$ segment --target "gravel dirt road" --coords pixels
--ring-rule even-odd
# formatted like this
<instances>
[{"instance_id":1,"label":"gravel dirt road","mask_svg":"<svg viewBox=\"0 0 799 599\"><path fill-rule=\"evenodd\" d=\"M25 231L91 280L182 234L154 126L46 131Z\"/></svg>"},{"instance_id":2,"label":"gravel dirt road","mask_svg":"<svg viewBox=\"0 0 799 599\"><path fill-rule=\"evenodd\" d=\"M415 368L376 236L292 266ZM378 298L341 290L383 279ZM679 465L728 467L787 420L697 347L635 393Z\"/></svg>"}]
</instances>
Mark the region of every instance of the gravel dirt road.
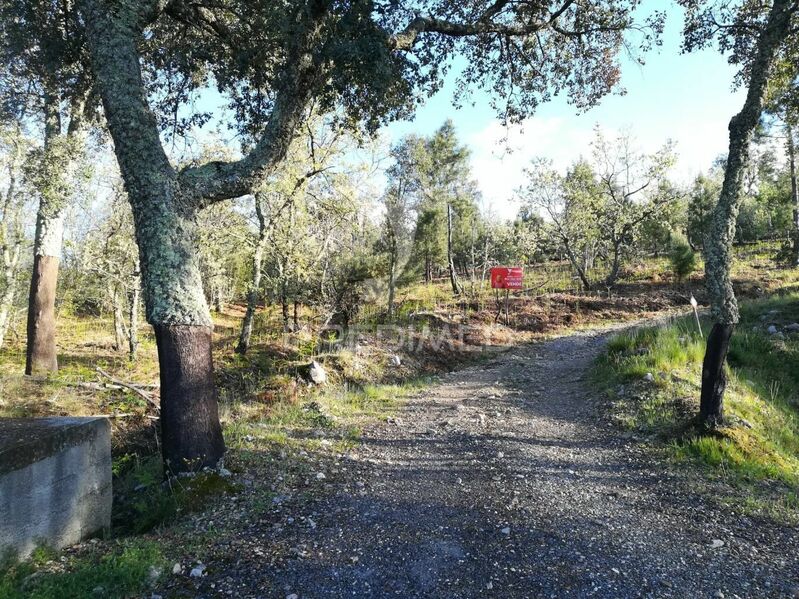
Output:
<instances>
[{"instance_id":1,"label":"gravel dirt road","mask_svg":"<svg viewBox=\"0 0 799 599\"><path fill-rule=\"evenodd\" d=\"M588 371L607 339L607 333L583 333L514 349L490 361L450 374L409 401L396 418L365 430L362 443L325 476L326 491L305 502L288 502L272 520L242 526L241 535L270 548L268 560L232 544L228 552L221 551L197 590L198 596L322 598L327 597L428 597L432 598L643 597L799 597L799 530L742 516L712 502L699 476L664 464L599 416L600 400L589 387Z\"/></svg>"}]
</instances>

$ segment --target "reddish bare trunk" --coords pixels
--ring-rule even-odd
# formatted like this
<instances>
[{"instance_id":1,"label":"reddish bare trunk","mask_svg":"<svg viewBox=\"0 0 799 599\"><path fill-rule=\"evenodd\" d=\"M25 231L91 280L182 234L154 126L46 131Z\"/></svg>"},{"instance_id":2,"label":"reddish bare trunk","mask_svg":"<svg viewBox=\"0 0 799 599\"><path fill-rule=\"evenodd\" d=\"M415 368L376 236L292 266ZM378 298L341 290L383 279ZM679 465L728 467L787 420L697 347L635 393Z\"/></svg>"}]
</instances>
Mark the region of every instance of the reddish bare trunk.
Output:
<instances>
[{"instance_id":1,"label":"reddish bare trunk","mask_svg":"<svg viewBox=\"0 0 799 599\"><path fill-rule=\"evenodd\" d=\"M27 329L28 340L25 371L28 375L57 371L58 367L55 340L55 300L59 261L58 257L35 255L29 298Z\"/></svg>"}]
</instances>

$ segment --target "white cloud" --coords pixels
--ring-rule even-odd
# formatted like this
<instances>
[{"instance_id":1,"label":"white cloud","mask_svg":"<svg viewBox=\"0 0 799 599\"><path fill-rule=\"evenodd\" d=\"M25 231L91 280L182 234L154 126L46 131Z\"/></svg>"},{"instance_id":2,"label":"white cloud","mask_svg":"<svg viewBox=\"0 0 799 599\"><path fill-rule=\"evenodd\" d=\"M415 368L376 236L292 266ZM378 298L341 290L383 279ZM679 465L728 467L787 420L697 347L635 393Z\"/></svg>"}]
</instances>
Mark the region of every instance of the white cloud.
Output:
<instances>
[{"instance_id":1,"label":"white cloud","mask_svg":"<svg viewBox=\"0 0 799 599\"><path fill-rule=\"evenodd\" d=\"M571 118L555 117L534 117L517 126L504 127L496 119L465 139L472 151L472 169L483 196L485 208L500 218L513 218L519 206L514 200L515 192L524 182L524 169L533 157L545 157L551 159L557 169L564 170L577 159L590 153L590 143L594 135L595 122L588 116ZM622 129L631 131L641 149L647 152L655 152L668 139L675 140L678 162L672 176L677 183L687 184L699 173L707 169L715 158L726 150L727 137L726 122L722 119L710 121L685 119L673 128L654 113L647 123L625 125L617 128L601 127L610 136Z\"/></svg>"},{"instance_id":2,"label":"white cloud","mask_svg":"<svg viewBox=\"0 0 799 599\"><path fill-rule=\"evenodd\" d=\"M482 193L485 207L501 218L513 218L519 205L514 201L515 192L524 182L524 169L533 157L540 156L550 158L558 169L563 169L585 152L592 135L592 129L576 128L560 117L530 119L519 125L504 127L496 120L492 121L484 128L465 139L472 152L472 170Z\"/></svg>"}]
</instances>

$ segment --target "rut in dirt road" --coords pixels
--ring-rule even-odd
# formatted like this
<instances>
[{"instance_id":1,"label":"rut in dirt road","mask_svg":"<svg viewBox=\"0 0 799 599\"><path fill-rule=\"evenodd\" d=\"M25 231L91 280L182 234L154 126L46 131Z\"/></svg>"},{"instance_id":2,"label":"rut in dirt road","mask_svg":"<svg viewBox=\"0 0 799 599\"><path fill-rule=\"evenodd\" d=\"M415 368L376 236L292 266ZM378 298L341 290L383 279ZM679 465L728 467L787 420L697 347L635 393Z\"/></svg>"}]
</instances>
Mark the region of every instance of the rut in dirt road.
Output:
<instances>
[{"instance_id":1,"label":"rut in dirt road","mask_svg":"<svg viewBox=\"0 0 799 599\"><path fill-rule=\"evenodd\" d=\"M579 334L517 349L491 362L446 375L441 382L410 401L394 422L369 429L347 468L348 475L331 494L306 507L313 516L313 526L284 526L272 541L295 551L261 569L235 573L255 596L356 597L792 597L799 582L798 531L744 518L709 503L691 489L691 478L654 461L600 418L587 379L592 362L606 342L607 335Z\"/></svg>"}]
</instances>

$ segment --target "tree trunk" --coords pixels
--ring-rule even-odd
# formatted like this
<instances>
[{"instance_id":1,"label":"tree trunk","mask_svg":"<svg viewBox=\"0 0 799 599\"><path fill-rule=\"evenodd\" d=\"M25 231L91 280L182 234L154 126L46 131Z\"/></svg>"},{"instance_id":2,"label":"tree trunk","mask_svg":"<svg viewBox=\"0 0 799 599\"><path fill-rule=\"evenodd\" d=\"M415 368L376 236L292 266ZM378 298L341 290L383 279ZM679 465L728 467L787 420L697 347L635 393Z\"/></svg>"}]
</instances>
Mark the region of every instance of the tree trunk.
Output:
<instances>
[{"instance_id":1,"label":"tree trunk","mask_svg":"<svg viewBox=\"0 0 799 599\"><path fill-rule=\"evenodd\" d=\"M17 242L11 252L8 248L4 248L4 272L5 288L0 298L0 348L2 348L7 330L10 324L17 284L17 268L19 264L20 251L21 243Z\"/></svg>"},{"instance_id":2,"label":"tree trunk","mask_svg":"<svg viewBox=\"0 0 799 599\"><path fill-rule=\"evenodd\" d=\"M292 316L293 320L293 325L295 332L300 330L298 313L299 309L299 302L296 298L293 302L293 312Z\"/></svg>"},{"instance_id":3,"label":"tree trunk","mask_svg":"<svg viewBox=\"0 0 799 599\"><path fill-rule=\"evenodd\" d=\"M55 300L59 258L54 256L35 254L30 289L28 308L27 331L27 344L25 373L29 375L57 371L58 367L55 340Z\"/></svg>"},{"instance_id":4,"label":"tree trunk","mask_svg":"<svg viewBox=\"0 0 799 599\"><path fill-rule=\"evenodd\" d=\"M568 240L562 236L562 240L565 252L568 259L578 276L582 284L584 291L591 291L591 283L587 276L587 274L581 266L570 246Z\"/></svg>"},{"instance_id":5,"label":"tree trunk","mask_svg":"<svg viewBox=\"0 0 799 599\"><path fill-rule=\"evenodd\" d=\"M55 302L59 263L63 234L64 215L67 198L58 195L58 188L40 191L41 196L38 209L34 243L34 259L28 305L26 363L25 373L29 375L57 371L58 367L55 340ZM56 99L48 95L45 102L45 161L47 156L59 142L61 127L58 103ZM66 170L65 164L58 167Z\"/></svg>"},{"instance_id":6,"label":"tree trunk","mask_svg":"<svg viewBox=\"0 0 799 599\"><path fill-rule=\"evenodd\" d=\"M211 347L212 330L210 326L172 325L155 324L154 328L158 350L161 388L161 429L166 472L174 474L185 471L197 471L205 467L216 467L225 449L218 414L216 387L214 383Z\"/></svg>"},{"instance_id":7,"label":"tree trunk","mask_svg":"<svg viewBox=\"0 0 799 599\"><path fill-rule=\"evenodd\" d=\"M453 294L457 296L461 294L462 290L459 282L455 268L452 247L452 209L451 204L447 203L447 245L448 265L450 278Z\"/></svg>"},{"instance_id":8,"label":"tree trunk","mask_svg":"<svg viewBox=\"0 0 799 599\"><path fill-rule=\"evenodd\" d=\"M211 318L202 285L197 247L197 201L183 189L160 144L154 116L139 93L116 89L115 85L105 85L101 87L106 117L133 212L143 295L147 320L155 329L160 369L162 426L162 450L166 474L175 473L216 465L224 455L224 443L219 420L211 354ZM139 66L133 40L126 35L113 35L118 24L98 8L89 20L93 28L104 23L104 30L92 33L95 40L93 64L98 78L139 88L141 84ZM131 121L142 123L134 131L128 126ZM127 73L129 77L120 79L120 73Z\"/></svg>"},{"instance_id":9,"label":"tree trunk","mask_svg":"<svg viewBox=\"0 0 799 599\"><path fill-rule=\"evenodd\" d=\"M121 299L121 295L118 290L114 285L110 291L112 297L113 309L113 320L115 335L115 351L122 351L125 346L128 336L125 330L125 323L124 308Z\"/></svg>"},{"instance_id":10,"label":"tree trunk","mask_svg":"<svg viewBox=\"0 0 799 599\"><path fill-rule=\"evenodd\" d=\"M393 321L394 317L394 304L395 298L396 276L396 266L397 260L396 251L392 249L390 257L389 270L388 293L388 302L387 317L389 321Z\"/></svg>"},{"instance_id":11,"label":"tree trunk","mask_svg":"<svg viewBox=\"0 0 799 599\"><path fill-rule=\"evenodd\" d=\"M58 371L56 342L55 304L60 256L63 236L64 214L66 207L66 198L43 194L39 202L34 242L34 258L29 295L27 321L26 375ZM46 145L54 143L54 125L48 127L48 141Z\"/></svg>"},{"instance_id":12,"label":"tree trunk","mask_svg":"<svg viewBox=\"0 0 799 599\"><path fill-rule=\"evenodd\" d=\"M7 176L8 184L0 215L0 238L2 242L3 277L4 289L0 299L0 348L2 348L11 319L17 287L17 279L21 248L24 237L24 232L21 216L24 204L17 195L17 177L21 167L20 160L22 153L21 145L16 143L11 158L7 161L8 171Z\"/></svg>"},{"instance_id":13,"label":"tree trunk","mask_svg":"<svg viewBox=\"0 0 799 599\"><path fill-rule=\"evenodd\" d=\"M235 349L236 352L245 355L249 347L252 333L255 314L260 293L263 265L263 256L265 249L267 237L265 233L265 228L261 224L259 234L259 238L253 256L253 276L247 298L247 307L238 343ZM257 212L261 214L260 208L257 208ZM260 215L258 220L263 221Z\"/></svg>"},{"instance_id":14,"label":"tree trunk","mask_svg":"<svg viewBox=\"0 0 799 599\"><path fill-rule=\"evenodd\" d=\"M724 366L729 347L734 325L715 323L707 341L707 347L703 363L702 378L702 386L700 402L700 422L712 427L723 423L723 397L727 381Z\"/></svg>"},{"instance_id":15,"label":"tree trunk","mask_svg":"<svg viewBox=\"0 0 799 599\"><path fill-rule=\"evenodd\" d=\"M219 280L222 276L218 273L214 273L211 278L211 302L213 305L215 314L221 314L223 310L222 287Z\"/></svg>"},{"instance_id":16,"label":"tree trunk","mask_svg":"<svg viewBox=\"0 0 799 599\"><path fill-rule=\"evenodd\" d=\"M716 323L708 340L703 365L700 418L708 424L717 425L723 421L723 394L725 385L723 364L726 360L732 330L739 319L738 307L731 280L732 244L734 239L736 219L739 211L742 183L748 158L749 145L762 113L767 85L777 51L790 30L791 12L791 0L774 0L767 21L758 38L746 99L741 111L731 119L729 126L729 149L722 190L713 214L705 244L705 279L711 302L711 313Z\"/></svg>"},{"instance_id":17,"label":"tree trunk","mask_svg":"<svg viewBox=\"0 0 799 599\"><path fill-rule=\"evenodd\" d=\"M613 250L613 259L611 269L604 282L604 286L609 288L614 286L618 279L621 263L621 253L620 242L615 242Z\"/></svg>"},{"instance_id":18,"label":"tree trunk","mask_svg":"<svg viewBox=\"0 0 799 599\"><path fill-rule=\"evenodd\" d=\"M129 303L128 346L129 360L133 362L137 360L138 343L138 324L140 295L141 279L137 262L132 286L129 292Z\"/></svg>"},{"instance_id":19,"label":"tree trunk","mask_svg":"<svg viewBox=\"0 0 799 599\"><path fill-rule=\"evenodd\" d=\"M290 320L287 285L284 279L281 283L280 295L282 319L283 319L283 329L285 333L291 331L290 324Z\"/></svg>"},{"instance_id":20,"label":"tree trunk","mask_svg":"<svg viewBox=\"0 0 799 599\"><path fill-rule=\"evenodd\" d=\"M794 134L789 115L786 118L786 132L790 174L791 188L791 195L793 211L793 227L792 266L799 266L799 186L797 182L796 161L796 151Z\"/></svg>"}]
</instances>

